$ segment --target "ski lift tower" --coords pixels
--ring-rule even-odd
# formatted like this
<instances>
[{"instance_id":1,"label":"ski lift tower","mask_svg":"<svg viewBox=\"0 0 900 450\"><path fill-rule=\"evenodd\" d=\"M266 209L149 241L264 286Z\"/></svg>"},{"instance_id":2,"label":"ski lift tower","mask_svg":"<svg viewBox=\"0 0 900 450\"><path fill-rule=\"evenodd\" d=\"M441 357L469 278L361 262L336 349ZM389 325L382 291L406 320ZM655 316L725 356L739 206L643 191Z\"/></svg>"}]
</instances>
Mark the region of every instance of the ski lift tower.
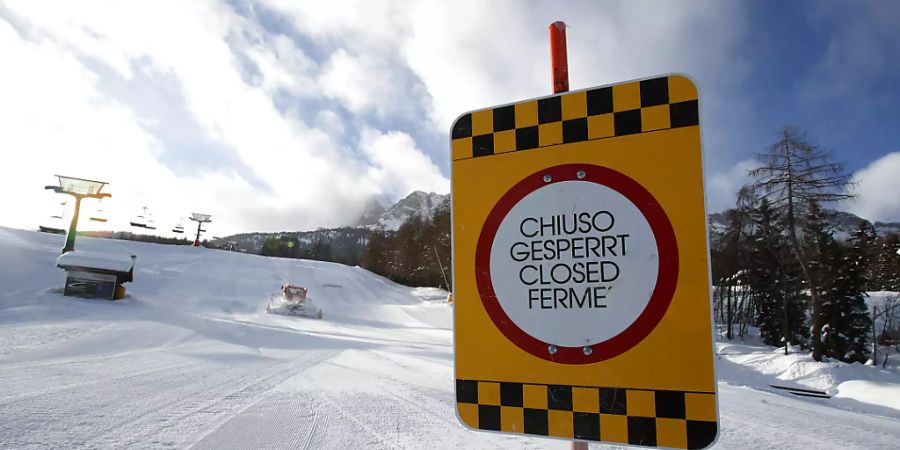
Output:
<instances>
[{"instance_id":1,"label":"ski lift tower","mask_svg":"<svg viewBox=\"0 0 900 450\"><path fill-rule=\"evenodd\" d=\"M200 247L200 241L199 239L201 231L206 231L202 229L204 223L211 223L211 215L208 214L192 213L190 219L190 220L198 222L198 227L197 231L196 238L193 245L196 247Z\"/></svg>"},{"instance_id":2,"label":"ski lift tower","mask_svg":"<svg viewBox=\"0 0 900 450\"><path fill-rule=\"evenodd\" d=\"M74 246L76 235L78 218L80 209L80 203L83 198L89 198L100 199L111 197L111 194L101 192L104 186L109 183L89 180L79 178L57 175L59 186L49 185L44 188L58 193L72 195L75 199L75 205L69 228L67 234L65 246L62 250L63 254L74 250Z\"/></svg>"}]
</instances>

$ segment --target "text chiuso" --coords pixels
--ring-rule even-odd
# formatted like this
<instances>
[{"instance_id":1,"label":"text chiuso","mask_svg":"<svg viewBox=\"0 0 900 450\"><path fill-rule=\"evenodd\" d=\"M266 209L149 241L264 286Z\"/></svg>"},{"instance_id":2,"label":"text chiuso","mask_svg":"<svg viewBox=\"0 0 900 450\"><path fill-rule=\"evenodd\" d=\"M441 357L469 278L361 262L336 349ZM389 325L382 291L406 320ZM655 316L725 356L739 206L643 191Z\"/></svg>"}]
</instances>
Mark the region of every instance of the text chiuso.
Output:
<instances>
[{"instance_id":1,"label":"text chiuso","mask_svg":"<svg viewBox=\"0 0 900 450\"><path fill-rule=\"evenodd\" d=\"M523 239L513 243L509 249L510 258L517 263L523 263L519 269L519 281L528 287L528 308L535 309L605 308L607 285L620 277L620 266L612 259L627 256L629 233L611 234L616 223L613 212L603 210L594 212L583 212L537 217L526 217L519 224L519 233Z\"/></svg>"}]
</instances>

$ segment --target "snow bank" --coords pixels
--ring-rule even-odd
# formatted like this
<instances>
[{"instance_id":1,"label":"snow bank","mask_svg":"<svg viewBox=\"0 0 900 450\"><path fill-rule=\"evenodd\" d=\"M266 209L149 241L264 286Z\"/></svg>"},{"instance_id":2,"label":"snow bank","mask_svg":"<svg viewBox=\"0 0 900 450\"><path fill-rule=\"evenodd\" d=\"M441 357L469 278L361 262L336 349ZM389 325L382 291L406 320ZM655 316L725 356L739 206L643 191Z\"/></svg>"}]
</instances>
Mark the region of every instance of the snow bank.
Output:
<instances>
[{"instance_id":1,"label":"snow bank","mask_svg":"<svg viewBox=\"0 0 900 450\"><path fill-rule=\"evenodd\" d=\"M846 363L838 361L816 362L808 352L784 354L784 349L728 341L721 338L716 344L717 360L717 375L720 381L739 386L746 386L788 396L793 394L771 386L817 390L834 397L823 401L840 408L870 414L900 418L900 374L896 367L885 369L854 363Z\"/></svg>"},{"instance_id":2,"label":"snow bank","mask_svg":"<svg viewBox=\"0 0 900 450\"><path fill-rule=\"evenodd\" d=\"M448 292L443 289L431 287L418 287L410 289L412 294L424 302L444 303L448 303Z\"/></svg>"},{"instance_id":3,"label":"snow bank","mask_svg":"<svg viewBox=\"0 0 900 450\"><path fill-rule=\"evenodd\" d=\"M874 405L878 405L900 411L900 384L894 383L881 382L857 380L852 380L841 383L838 387L835 397L852 399Z\"/></svg>"},{"instance_id":4,"label":"snow bank","mask_svg":"<svg viewBox=\"0 0 900 450\"><path fill-rule=\"evenodd\" d=\"M3 448L447 448L570 448L570 442L475 432L463 428L456 419L453 363L452 304L446 303L446 292L438 289L411 289L356 267L321 262L272 258L200 248L79 237L79 253L139 255L130 298L116 303L61 297L66 274L55 266L64 236L0 228L0 443ZM805 354L781 355L772 347L721 342L717 343L721 434L716 449L895 448L900 436L896 399L897 373L891 370L835 363L815 363ZM285 282L302 283L326 312L323 321L265 314L269 296ZM820 388L835 395L830 399L799 398L767 387L771 384ZM647 370L666 372L649 361Z\"/></svg>"},{"instance_id":5,"label":"snow bank","mask_svg":"<svg viewBox=\"0 0 900 450\"><path fill-rule=\"evenodd\" d=\"M56 261L57 266L65 268L70 267L76 267L89 268L121 272L128 272L133 268L134 262L131 256L119 254L91 251L76 250L60 255Z\"/></svg>"}]
</instances>

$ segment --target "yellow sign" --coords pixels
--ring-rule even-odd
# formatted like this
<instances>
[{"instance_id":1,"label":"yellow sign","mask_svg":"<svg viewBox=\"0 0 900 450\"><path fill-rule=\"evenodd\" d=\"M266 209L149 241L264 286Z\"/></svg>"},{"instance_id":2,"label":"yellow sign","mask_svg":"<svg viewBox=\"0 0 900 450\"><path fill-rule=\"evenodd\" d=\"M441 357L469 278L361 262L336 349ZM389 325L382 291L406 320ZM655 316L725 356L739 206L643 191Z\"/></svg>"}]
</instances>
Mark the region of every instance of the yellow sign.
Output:
<instances>
[{"instance_id":1,"label":"yellow sign","mask_svg":"<svg viewBox=\"0 0 900 450\"><path fill-rule=\"evenodd\" d=\"M452 201L457 412L462 423L474 429L583 440L678 448L705 448L717 437L716 381L713 367L707 236L703 188L697 90L687 77L672 75L556 95L473 112L459 117L452 127Z\"/></svg>"}]
</instances>

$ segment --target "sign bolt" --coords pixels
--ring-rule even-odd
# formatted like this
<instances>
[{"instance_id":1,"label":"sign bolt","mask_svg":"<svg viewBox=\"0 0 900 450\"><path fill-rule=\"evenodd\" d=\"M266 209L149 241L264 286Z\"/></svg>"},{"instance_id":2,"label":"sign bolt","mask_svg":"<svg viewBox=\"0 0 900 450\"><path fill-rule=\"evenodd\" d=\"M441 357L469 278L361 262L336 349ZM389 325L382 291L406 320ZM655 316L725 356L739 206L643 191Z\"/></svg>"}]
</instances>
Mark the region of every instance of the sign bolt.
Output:
<instances>
[{"instance_id":1,"label":"sign bolt","mask_svg":"<svg viewBox=\"0 0 900 450\"><path fill-rule=\"evenodd\" d=\"M558 349L556 345L552 345L552 344L548 346L548 353L552 355L556 354Z\"/></svg>"},{"instance_id":2,"label":"sign bolt","mask_svg":"<svg viewBox=\"0 0 900 450\"><path fill-rule=\"evenodd\" d=\"M578 179L583 179L586 175L585 171L582 169L580 169L576 174Z\"/></svg>"},{"instance_id":3,"label":"sign bolt","mask_svg":"<svg viewBox=\"0 0 900 450\"><path fill-rule=\"evenodd\" d=\"M552 176L548 174L545 174L543 178L544 182L547 183L551 182L552 180Z\"/></svg>"},{"instance_id":4,"label":"sign bolt","mask_svg":"<svg viewBox=\"0 0 900 450\"><path fill-rule=\"evenodd\" d=\"M584 354L588 356L592 354L592 347L590 346L584 346L583 349L582 348Z\"/></svg>"}]
</instances>

